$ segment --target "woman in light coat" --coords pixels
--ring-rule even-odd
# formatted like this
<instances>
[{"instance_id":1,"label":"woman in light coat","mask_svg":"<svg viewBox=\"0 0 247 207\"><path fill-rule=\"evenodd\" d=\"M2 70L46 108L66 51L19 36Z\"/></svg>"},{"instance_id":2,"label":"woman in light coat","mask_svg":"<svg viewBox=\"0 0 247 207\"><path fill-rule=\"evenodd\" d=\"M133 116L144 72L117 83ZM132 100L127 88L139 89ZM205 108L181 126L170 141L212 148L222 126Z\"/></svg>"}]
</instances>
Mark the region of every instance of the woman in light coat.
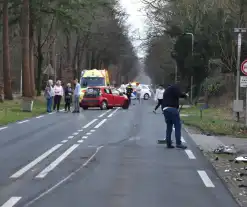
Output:
<instances>
[{"instance_id":1,"label":"woman in light coat","mask_svg":"<svg viewBox=\"0 0 247 207\"><path fill-rule=\"evenodd\" d=\"M158 85L160 86L156 89L155 98L155 102L156 100L157 104L153 112L156 113L156 111L161 105L162 107L163 95L165 91L165 90L162 85Z\"/></svg>"},{"instance_id":2,"label":"woman in light coat","mask_svg":"<svg viewBox=\"0 0 247 207\"><path fill-rule=\"evenodd\" d=\"M45 97L47 102L47 112L50 113L52 112L52 102L54 94L53 83L53 81L52 80L48 80L47 83L44 94Z\"/></svg>"},{"instance_id":3,"label":"woman in light coat","mask_svg":"<svg viewBox=\"0 0 247 207\"><path fill-rule=\"evenodd\" d=\"M55 110L56 108L57 112L59 112L60 106L61 101L64 93L63 86L62 88L61 82L59 79L56 83L56 85L54 87L54 92L55 96L54 97L54 101L53 110Z\"/></svg>"}]
</instances>

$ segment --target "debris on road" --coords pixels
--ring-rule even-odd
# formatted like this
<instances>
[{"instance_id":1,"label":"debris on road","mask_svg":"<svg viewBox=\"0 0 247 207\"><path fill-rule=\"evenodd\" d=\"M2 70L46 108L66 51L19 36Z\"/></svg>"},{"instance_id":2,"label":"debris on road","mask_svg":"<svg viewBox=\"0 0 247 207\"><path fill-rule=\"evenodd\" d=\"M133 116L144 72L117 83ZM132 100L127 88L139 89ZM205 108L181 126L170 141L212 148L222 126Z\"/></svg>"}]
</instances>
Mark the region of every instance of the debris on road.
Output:
<instances>
[{"instance_id":1,"label":"debris on road","mask_svg":"<svg viewBox=\"0 0 247 207\"><path fill-rule=\"evenodd\" d=\"M234 145L230 146L226 146L222 145L218 147L213 151L215 154L236 154L237 152L237 151Z\"/></svg>"},{"instance_id":2,"label":"debris on road","mask_svg":"<svg viewBox=\"0 0 247 207\"><path fill-rule=\"evenodd\" d=\"M246 155L242 155L235 158L236 161L243 162L247 162L247 155L245 154Z\"/></svg>"}]
</instances>

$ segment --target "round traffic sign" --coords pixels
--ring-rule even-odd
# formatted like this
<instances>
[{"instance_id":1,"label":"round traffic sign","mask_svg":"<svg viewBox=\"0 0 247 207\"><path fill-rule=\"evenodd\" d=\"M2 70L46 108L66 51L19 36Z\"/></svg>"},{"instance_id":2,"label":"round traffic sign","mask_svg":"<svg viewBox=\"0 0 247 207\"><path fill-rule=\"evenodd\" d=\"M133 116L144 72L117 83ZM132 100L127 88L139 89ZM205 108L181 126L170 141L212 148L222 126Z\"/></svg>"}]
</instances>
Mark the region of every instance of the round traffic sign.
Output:
<instances>
[{"instance_id":1,"label":"round traffic sign","mask_svg":"<svg viewBox=\"0 0 247 207\"><path fill-rule=\"evenodd\" d=\"M247 76L247 60L246 60L242 62L241 66L241 70L243 74Z\"/></svg>"}]
</instances>

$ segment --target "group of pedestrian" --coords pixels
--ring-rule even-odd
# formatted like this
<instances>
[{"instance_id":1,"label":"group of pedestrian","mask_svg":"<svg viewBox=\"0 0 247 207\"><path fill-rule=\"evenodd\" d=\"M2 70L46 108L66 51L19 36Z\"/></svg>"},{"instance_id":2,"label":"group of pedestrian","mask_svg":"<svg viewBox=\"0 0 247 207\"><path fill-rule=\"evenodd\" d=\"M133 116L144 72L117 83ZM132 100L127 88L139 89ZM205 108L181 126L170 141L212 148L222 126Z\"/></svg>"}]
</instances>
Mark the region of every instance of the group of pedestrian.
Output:
<instances>
[{"instance_id":1,"label":"group of pedestrian","mask_svg":"<svg viewBox=\"0 0 247 207\"><path fill-rule=\"evenodd\" d=\"M179 86L177 85L169 85L166 89L161 85L156 89L155 100L156 102L157 100L157 104L153 112L156 113L156 111L161 105L162 112L164 115L167 126L166 129L166 136L165 141L166 139L167 148L174 148L173 144L172 143L171 137L173 129L173 125L175 127L175 131L176 147L178 148L185 149L188 147L181 143L181 123L179 111L179 98L187 98L188 94L182 92Z\"/></svg>"},{"instance_id":2,"label":"group of pedestrian","mask_svg":"<svg viewBox=\"0 0 247 207\"><path fill-rule=\"evenodd\" d=\"M126 87L124 83L122 83L121 87L120 85L120 90L127 95L127 96L129 100L129 104L131 104L131 98L132 94L134 91L134 89L131 83L129 83ZM139 102L140 104L141 102L141 91L142 89L140 83L138 83L137 81L135 90L136 94L136 98Z\"/></svg>"},{"instance_id":3,"label":"group of pedestrian","mask_svg":"<svg viewBox=\"0 0 247 207\"><path fill-rule=\"evenodd\" d=\"M73 91L72 86L72 84L68 82L65 88L62 86L62 82L59 80L57 80L55 85L53 87L53 80L48 80L47 83L44 94L45 97L47 102L47 112L50 113L52 112L52 103L53 105L53 111L55 111L55 109L58 113L60 110L60 106L63 96L64 98L65 105L65 109L66 113L71 111L71 105L73 100L74 104L74 109L73 113L79 113L80 111L79 102L81 87L79 83L78 84L78 79L75 79L74 82L75 87Z\"/></svg>"}]
</instances>

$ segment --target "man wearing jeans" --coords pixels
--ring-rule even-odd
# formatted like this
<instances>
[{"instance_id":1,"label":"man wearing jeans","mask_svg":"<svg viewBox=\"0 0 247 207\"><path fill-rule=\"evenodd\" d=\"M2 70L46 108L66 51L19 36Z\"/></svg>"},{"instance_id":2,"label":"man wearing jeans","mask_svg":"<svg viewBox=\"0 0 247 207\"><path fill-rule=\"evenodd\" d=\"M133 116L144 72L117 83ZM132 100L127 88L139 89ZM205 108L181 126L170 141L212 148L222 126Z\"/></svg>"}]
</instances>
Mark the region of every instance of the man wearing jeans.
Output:
<instances>
[{"instance_id":1,"label":"man wearing jeans","mask_svg":"<svg viewBox=\"0 0 247 207\"><path fill-rule=\"evenodd\" d=\"M177 148L186 149L187 147L181 143L181 122L179 112L179 98L185 98L189 95L181 92L180 88L176 85L170 85L165 91L163 95L163 98L162 107L165 118L165 120L167 125L166 134L166 138L167 148L173 148L171 137L173 126L174 124L175 130L176 146Z\"/></svg>"},{"instance_id":2,"label":"man wearing jeans","mask_svg":"<svg viewBox=\"0 0 247 207\"><path fill-rule=\"evenodd\" d=\"M78 84L78 79L75 79L74 81L75 85L74 96L74 109L73 113L80 113L79 99L80 97L81 87L79 83Z\"/></svg>"}]
</instances>

